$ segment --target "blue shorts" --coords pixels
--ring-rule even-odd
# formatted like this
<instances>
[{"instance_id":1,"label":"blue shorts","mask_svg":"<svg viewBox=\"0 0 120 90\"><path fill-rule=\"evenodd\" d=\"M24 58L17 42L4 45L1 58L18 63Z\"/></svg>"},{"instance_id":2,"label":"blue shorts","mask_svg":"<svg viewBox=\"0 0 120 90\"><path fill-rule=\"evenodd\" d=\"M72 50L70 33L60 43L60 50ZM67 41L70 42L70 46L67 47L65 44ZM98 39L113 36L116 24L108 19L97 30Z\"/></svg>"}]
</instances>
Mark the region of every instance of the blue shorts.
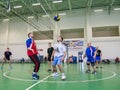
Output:
<instances>
[{"instance_id":1,"label":"blue shorts","mask_svg":"<svg viewBox=\"0 0 120 90\"><path fill-rule=\"evenodd\" d=\"M59 65L63 64L62 63L62 58L63 56L56 57L55 55L52 65L54 66Z\"/></svg>"},{"instance_id":2,"label":"blue shorts","mask_svg":"<svg viewBox=\"0 0 120 90\"><path fill-rule=\"evenodd\" d=\"M87 62L91 62L89 63L94 62L95 62L95 59L93 58L89 58L88 57Z\"/></svg>"},{"instance_id":3,"label":"blue shorts","mask_svg":"<svg viewBox=\"0 0 120 90\"><path fill-rule=\"evenodd\" d=\"M96 56L96 61L100 61L101 59L101 57L100 56Z\"/></svg>"}]
</instances>

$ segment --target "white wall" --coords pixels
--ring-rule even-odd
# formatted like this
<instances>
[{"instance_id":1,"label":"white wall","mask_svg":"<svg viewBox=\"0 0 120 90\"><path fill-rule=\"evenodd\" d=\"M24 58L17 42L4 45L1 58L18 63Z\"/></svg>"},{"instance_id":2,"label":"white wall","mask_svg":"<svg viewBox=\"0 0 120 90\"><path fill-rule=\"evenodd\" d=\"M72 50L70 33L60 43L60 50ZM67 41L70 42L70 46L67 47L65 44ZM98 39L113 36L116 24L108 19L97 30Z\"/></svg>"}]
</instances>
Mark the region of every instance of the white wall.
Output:
<instances>
[{"instance_id":1,"label":"white wall","mask_svg":"<svg viewBox=\"0 0 120 90\"><path fill-rule=\"evenodd\" d=\"M104 58L113 59L117 56L119 56L120 58L120 36L118 37L106 37L96 38L92 38L91 40L93 43L93 45L98 46L99 46L102 51L103 55L103 60ZM113 12L109 15L107 11L103 11L105 12L96 13L92 12L90 16L90 26L93 27L108 26L120 26L120 18L119 18L120 16L120 12L118 11L111 11Z\"/></svg>"},{"instance_id":2,"label":"white wall","mask_svg":"<svg viewBox=\"0 0 120 90\"><path fill-rule=\"evenodd\" d=\"M79 11L73 11L70 13L71 12L66 12L68 13L64 16L60 16L62 17L60 22L58 22L60 25L60 29L64 29L75 28L84 28L85 24L85 11L81 10L77 10Z\"/></svg>"},{"instance_id":3,"label":"white wall","mask_svg":"<svg viewBox=\"0 0 120 90\"><path fill-rule=\"evenodd\" d=\"M25 22L19 21L10 21L9 24L9 31L8 42L13 44L14 42L15 44L18 43L23 42L21 43L25 42L25 41L27 37L27 24Z\"/></svg>"},{"instance_id":4,"label":"white wall","mask_svg":"<svg viewBox=\"0 0 120 90\"><path fill-rule=\"evenodd\" d=\"M8 26L8 22L0 22L0 42L1 44L5 44L7 39L6 35L7 35Z\"/></svg>"},{"instance_id":5,"label":"white wall","mask_svg":"<svg viewBox=\"0 0 120 90\"><path fill-rule=\"evenodd\" d=\"M0 22L0 58L3 58L3 53L6 49L7 45L6 45L8 42L8 47L10 47L10 49L13 53L13 58L17 59L24 58L28 58L26 54L25 40L27 39L27 33L31 31L35 31L35 29L31 26L24 22L18 19L14 19L16 20L12 20L5 22L4 21ZM89 25L90 26L86 29L90 31L92 27L107 26L111 26L118 25L120 28L120 11L119 13L114 11L112 11L111 15L108 15L107 11L99 13L94 13L92 10L89 16L89 21L90 22L86 23L85 19L86 21L85 11L83 10L76 10L71 12L67 11L67 15L63 16L60 17L62 17L60 22L58 22L58 25L60 29L64 29L79 28L87 28L85 27L89 26L85 24L90 24ZM91 41L92 41L94 46L99 46L103 53L103 58L114 58L117 56L119 56L120 58L120 37L100 38L95 38L89 37ZM49 19L41 18L43 19L39 19L39 23L36 22L36 20L32 19L29 20L29 22L37 23L38 24L40 28L38 29L43 30L48 30L51 28L54 29L54 25L53 27L50 20L49 22ZM46 52L48 45L46 44L50 41L48 40L44 40L46 41L36 41L37 43L38 48L42 48L43 50L44 51L39 53L42 55L46 55L47 54ZM73 50L69 51L70 56L72 54L74 54L76 57L77 55L79 50L77 51L72 51ZM86 37L83 39L79 39L82 40L86 40ZM93 33L91 31L87 34ZM86 43L84 46L84 51L85 49ZM42 25L40 24L42 21ZM7 32L8 30L8 34L7 36ZM53 42L52 39L51 42ZM50 28L48 28L49 26ZM86 33L84 34L86 35Z\"/></svg>"},{"instance_id":6,"label":"white wall","mask_svg":"<svg viewBox=\"0 0 120 90\"><path fill-rule=\"evenodd\" d=\"M38 50L39 49L43 49L43 51L39 51L39 54L42 55L47 56L47 54L48 42L51 42L53 47L53 41L51 40L38 40L36 41L37 45Z\"/></svg>"},{"instance_id":7,"label":"white wall","mask_svg":"<svg viewBox=\"0 0 120 90\"><path fill-rule=\"evenodd\" d=\"M119 56L120 58L120 41L95 41L97 42L93 42L94 47L95 46L99 46L99 47L102 51L102 59L108 58L109 59L113 59L117 56Z\"/></svg>"},{"instance_id":8,"label":"white wall","mask_svg":"<svg viewBox=\"0 0 120 90\"><path fill-rule=\"evenodd\" d=\"M0 59L3 59L4 55L4 51L6 50L5 45L6 44L0 44Z\"/></svg>"},{"instance_id":9,"label":"white wall","mask_svg":"<svg viewBox=\"0 0 120 90\"><path fill-rule=\"evenodd\" d=\"M103 11L105 12L101 12L95 13L96 12L91 12L90 19L90 23L91 27L105 26L112 26L116 25L120 26L120 20L119 16L120 18L120 13L116 13L120 11L113 11L109 16L108 11Z\"/></svg>"}]
</instances>

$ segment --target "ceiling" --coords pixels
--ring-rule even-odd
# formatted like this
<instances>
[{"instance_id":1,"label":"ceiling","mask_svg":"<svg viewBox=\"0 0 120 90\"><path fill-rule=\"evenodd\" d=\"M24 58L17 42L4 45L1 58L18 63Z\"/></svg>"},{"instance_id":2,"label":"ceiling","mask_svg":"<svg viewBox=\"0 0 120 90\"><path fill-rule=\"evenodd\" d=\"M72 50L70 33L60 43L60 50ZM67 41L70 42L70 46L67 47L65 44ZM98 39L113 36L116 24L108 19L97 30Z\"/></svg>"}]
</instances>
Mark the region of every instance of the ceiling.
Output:
<instances>
[{"instance_id":1,"label":"ceiling","mask_svg":"<svg viewBox=\"0 0 120 90\"><path fill-rule=\"evenodd\" d=\"M67 10L71 11L76 9L89 8L89 9L99 7L106 7L110 8L114 6L116 6L120 7L120 0L61 0L63 1L59 3L55 3L51 2L56 0L0 0L0 18L4 18L9 17L9 18L13 16L29 15L35 15L33 16L48 14L56 13L60 11L64 11ZM31 5L35 3L40 3L40 5L36 6ZM22 6L22 8L14 8L14 6ZM7 9L9 8L10 10ZM10 5L10 9L9 7Z\"/></svg>"},{"instance_id":2,"label":"ceiling","mask_svg":"<svg viewBox=\"0 0 120 90\"><path fill-rule=\"evenodd\" d=\"M53 33L51 33L52 32L53 32L50 28L50 33L47 32L42 32L38 21L38 17L43 15L50 14L54 15L62 11L68 11L72 12L74 10L82 9L86 9L90 11L91 9L95 9L101 7L107 7L109 14L113 7L120 7L120 0L62 0L62 2L58 3L53 3L53 1L61 1L59 0L0 0L0 20L8 18L9 19L13 20L13 17L18 17L20 18L15 18L25 21L27 23L39 32L40 33L35 35L37 36L41 35L39 36L45 37L42 39L48 39L48 38L52 39ZM73 29L68 30L62 30L61 33L65 38L83 38L84 36L84 30L78 29ZM34 16L36 21L37 21L36 23L30 22L28 20L28 16ZM15 6L21 6L21 8L15 8ZM51 22L52 22L50 18L48 16L48 20L49 18ZM32 4L37 4L37 6L36 6ZM39 37L36 37L36 39L39 39ZM51 27L53 26L50 23ZM46 26L45 24L44 26Z\"/></svg>"}]
</instances>

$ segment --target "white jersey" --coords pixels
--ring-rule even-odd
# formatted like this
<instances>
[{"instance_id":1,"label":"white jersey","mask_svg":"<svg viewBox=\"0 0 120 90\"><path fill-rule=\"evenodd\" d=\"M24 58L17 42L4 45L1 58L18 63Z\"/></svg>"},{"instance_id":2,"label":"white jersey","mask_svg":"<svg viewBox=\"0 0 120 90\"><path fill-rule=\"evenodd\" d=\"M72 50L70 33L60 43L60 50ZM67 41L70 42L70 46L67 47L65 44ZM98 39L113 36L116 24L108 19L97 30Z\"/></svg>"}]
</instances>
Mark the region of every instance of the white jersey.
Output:
<instances>
[{"instance_id":1,"label":"white jersey","mask_svg":"<svg viewBox=\"0 0 120 90\"><path fill-rule=\"evenodd\" d=\"M65 45L60 42L58 44L57 42L54 46L54 50L55 52L54 56L58 56L57 57L64 55L64 52L66 52L66 48Z\"/></svg>"}]
</instances>

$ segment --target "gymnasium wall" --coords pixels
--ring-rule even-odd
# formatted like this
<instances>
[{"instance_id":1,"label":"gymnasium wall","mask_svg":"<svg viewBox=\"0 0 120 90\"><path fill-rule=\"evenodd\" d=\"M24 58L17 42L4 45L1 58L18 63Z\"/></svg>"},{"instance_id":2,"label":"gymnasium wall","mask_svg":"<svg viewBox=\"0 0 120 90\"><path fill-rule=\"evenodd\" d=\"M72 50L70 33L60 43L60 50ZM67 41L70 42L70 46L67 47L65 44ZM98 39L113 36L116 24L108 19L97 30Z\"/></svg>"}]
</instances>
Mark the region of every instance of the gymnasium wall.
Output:
<instances>
[{"instance_id":1,"label":"gymnasium wall","mask_svg":"<svg viewBox=\"0 0 120 90\"><path fill-rule=\"evenodd\" d=\"M108 37L92 38L91 40L93 44L93 45L98 46L99 46L102 51L103 55L102 57L103 59L107 58L109 59L113 59L117 56L119 56L120 58L120 34L119 35L119 37ZM96 13L92 12L90 16L90 26L93 27L109 26L119 26L119 33L120 33L120 18L119 19L120 15L120 12L118 11L112 11L110 15L109 15L107 11L106 12Z\"/></svg>"},{"instance_id":2,"label":"gymnasium wall","mask_svg":"<svg viewBox=\"0 0 120 90\"><path fill-rule=\"evenodd\" d=\"M3 53L6 49L6 47L10 47L10 49L13 53L13 58L16 59L24 58L28 58L26 54L25 40L27 39L27 33L31 31L35 31L35 29L26 23L18 19L14 19L16 20L4 21L1 20L0 25L0 59L3 58ZM108 58L112 59L119 55L120 58L120 36L118 37L107 37L95 38L89 37L93 44L93 45L98 46L99 46L103 53L103 58ZM89 23L87 23L90 26L89 29L93 28L91 27L109 26L119 26L120 28L120 17L119 19L120 13L113 11L112 11L110 16L107 11L99 13L94 13L96 12L91 11L89 15ZM74 10L76 11L68 12L67 11L67 15L63 16L60 17L62 17L60 22L58 22L58 27L61 29L81 28L86 28L86 23L88 21L85 21L85 11L83 10ZM54 29L53 25L52 28L50 22L48 19L40 18L37 24L39 25L38 29L43 30L47 30ZM37 43L38 48L42 48L43 49L43 53L42 51L38 52L42 55L47 55L46 51L48 46L47 43L50 41L52 42L52 40L44 40L46 41L36 41ZM72 55L77 56L79 49L77 52L75 51L70 50L69 53L69 55L74 54ZM36 20L34 19L30 19L29 22L36 23ZM86 38L79 39L82 40L86 41ZM83 51L84 50L85 50L86 45L85 43ZM90 33L92 33L91 31ZM40 24L41 23L43 24Z\"/></svg>"},{"instance_id":3,"label":"gymnasium wall","mask_svg":"<svg viewBox=\"0 0 120 90\"><path fill-rule=\"evenodd\" d=\"M92 45L98 46L99 46L99 47L102 51L102 59L113 59L117 56L119 56L120 58L120 41L118 40L108 41L106 40L102 41L104 40L101 41L100 39L99 41L95 41L91 42L94 44Z\"/></svg>"}]
</instances>

